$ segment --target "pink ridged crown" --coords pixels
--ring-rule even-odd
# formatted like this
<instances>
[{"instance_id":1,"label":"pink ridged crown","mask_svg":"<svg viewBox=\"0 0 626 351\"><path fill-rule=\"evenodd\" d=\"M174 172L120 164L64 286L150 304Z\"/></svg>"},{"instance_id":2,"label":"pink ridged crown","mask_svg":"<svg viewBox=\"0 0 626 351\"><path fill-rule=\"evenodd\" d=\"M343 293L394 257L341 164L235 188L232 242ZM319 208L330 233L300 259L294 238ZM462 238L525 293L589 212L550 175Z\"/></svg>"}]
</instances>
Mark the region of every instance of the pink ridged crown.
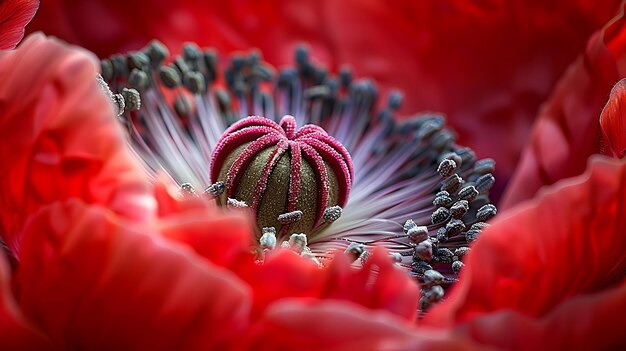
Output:
<instances>
[{"instance_id":1,"label":"pink ridged crown","mask_svg":"<svg viewBox=\"0 0 626 351\"><path fill-rule=\"evenodd\" d=\"M211 163L211 182L224 182L225 191L218 199L218 203L244 203L256 213L258 228L273 227L281 234L298 233L312 234L337 217L348 199L353 177L353 170L351 158L344 146L326 133L321 127L314 125L306 125L296 131L296 122L292 116L284 116L279 124L265 117L248 117L236 123L226 130L213 151Z\"/></svg>"}]
</instances>

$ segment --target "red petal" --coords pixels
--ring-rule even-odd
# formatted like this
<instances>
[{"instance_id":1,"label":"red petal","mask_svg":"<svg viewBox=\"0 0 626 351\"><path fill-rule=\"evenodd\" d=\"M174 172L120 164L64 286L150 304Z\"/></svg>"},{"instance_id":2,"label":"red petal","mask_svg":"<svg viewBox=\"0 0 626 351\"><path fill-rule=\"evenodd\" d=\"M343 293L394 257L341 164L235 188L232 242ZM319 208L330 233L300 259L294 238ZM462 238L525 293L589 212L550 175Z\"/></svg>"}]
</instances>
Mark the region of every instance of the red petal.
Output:
<instances>
[{"instance_id":1,"label":"red petal","mask_svg":"<svg viewBox=\"0 0 626 351\"><path fill-rule=\"evenodd\" d=\"M145 224L133 223L113 216L103 208L89 207L75 200L66 204L49 206L31 219L24 235L22 260L16 275L17 294L23 310L56 345L70 349L181 350L195 350L222 349L241 335L247 326L250 308L250 293L246 286L229 271L196 257L191 251L160 239L156 228ZM206 233L222 229L212 227L207 219ZM188 225L180 221L181 232Z\"/></svg>"},{"instance_id":2,"label":"red petal","mask_svg":"<svg viewBox=\"0 0 626 351\"><path fill-rule=\"evenodd\" d=\"M270 307L245 341L241 349L268 350L424 350L479 350L478 345L462 338L441 331L424 328L417 330L412 325L385 312L372 312L355 305L332 301L310 301L293 299L281 301Z\"/></svg>"},{"instance_id":3,"label":"red petal","mask_svg":"<svg viewBox=\"0 0 626 351\"><path fill-rule=\"evenodd\" d=\"M470 337L476 341L506 349L528 349L597 350L612 350L623 349L626 344L626 339L621 322L626 311L626 283L622 283L619 287L603 292L573 298L557 306L542 319L534 319L512 311L502 311L480 317L461 325L458 329L462 330Z\"/></svg>"},{"instance_id":4,"label":"red petal","mask_svg":"<svg viewBox=\"0 0 626 351\"><path fill-rule=\"evenodd\" d=\"M334 70L341 64L350 64L358 75L375 78L384 98L392 88L400 88L406 95L403 111L411 113L423 110L437 110L446 113L453 126L458 129L461 143L471 147L482 157L494 157L498 163L496 187L504 186L512 172L540 105L549 95L555 83L565 69L583 49L588 36L616 14L620 0L599 1L591 0L511 3L505 0L474 2L451 0L421 1L325 1L315 0L291 2L271 1L244 4L233 2L188 0L175 2L159 0L151 2L151 6L134 7L125 2L51 0L43 3L33 27L82 45L103 56L139 48L153 38L160 39L173 50L178 50L184 41L194 41L201 45L212 46L224 53L259 48L267 61L279 67L293 62L293 47L306 40L311 46L313 55Z\"/></svg>"},{"instance_id":5,"label":"red petal","mask_svg":"<svg viewBox=\"0 0 626 351\"><path fill-rule=\"evenodd\" d=\"M43 350L52 349L47 342L26 320L16 303L10 284L11 274L6 260L3 254L0 254L0 349L7 350Z\"/></svg>"},{"instance_id":6,"label":"red petal","mask_svg":"<svg viewBox=\"0 0 626 351\"><path fill-rule=\"evenodd\" d=\"M558 180L578 175L584 171L588 156L600 151L599 137L600 133L599 112L604 104L612 86L619 78L626 76L626 67L623 61L626 56L626 18L622 12L618 17L590 39L586 52L568 70L566 74L561 80L551 98L543 108L534 126L530 141L526 147L511 183L500 207L504 209L509 208L522 201L533 197L537 190L543 186L552 184Z\"/></svg>"},{"instance_id":7,"label":"red petal","mask_svg":"<svg viewBox=\"0 0 626 351\"><path fill-rule=\"evenodd\" d=\"M24 36L24 29L33 17L39 6L39 1L35 0L4 0L0 2L0 50L13 49Z\"/></svg>"},{"instance_id":8,"label":"red petal","mask_svg":"<svg viewBox=\"0 0 626 351\"><path fill-rule=\"evenodd\" d=\"M477 318L502 311L510 310L539 321L559 309L572 309L571 301L588 294L594 299L617 282L623 281L626 270L626 237L623 232L622 222L626 215L626 206L622 203L626 197L626 161L596 157L590 164L587 172L579 177L564 181L544 192L537 198L502 215L481 236L469 255L459 283L454 288L449 298L426 317L426 325L450 326L465 322L471 323ZM510 328L508 336L517 332ZM587 313L597 313L592 308ZM568 326L554 325L560 329ZM616 331L610 328L607 333ZM608 334L609 339L616 336Z\"/></svg>"},{"instance_id":9,"label":"red petal","mask_svg":"<svg viewBox=\"0 0 626 351\"><path fill-rule=\"evenodd\" d=\"M626 109L624 105L626 97L626 79L621 79L613 88L609 100L603 110L600 119L600 123L604 138L605 143L608 149L607 153L611 154L615 157L620 158L626 156Z\"/></svg>"},{"instance_id":10,"label":"red petal","mask_svg":"<svg viewBox=\"0 0 626 351\"><path fill-rule=\"evenodd\" d=\"M49 40L41 35L33 35L26 39L17 50L0 53L0 100L3 109L0 118L0 172L3 176L0 181L1 192L0 203L3 210L0 216L4 239L14 252L19 252L19 232L25 220L41 206L58 200L76 197L88 202L101 204L120 214L133 218L145 218L152 215L154 204L146 177L128 150L121 129L115 120L111 104L95 80L97 60L85 51L69 47L53 39Z\"/></svg>"}]
</instances>

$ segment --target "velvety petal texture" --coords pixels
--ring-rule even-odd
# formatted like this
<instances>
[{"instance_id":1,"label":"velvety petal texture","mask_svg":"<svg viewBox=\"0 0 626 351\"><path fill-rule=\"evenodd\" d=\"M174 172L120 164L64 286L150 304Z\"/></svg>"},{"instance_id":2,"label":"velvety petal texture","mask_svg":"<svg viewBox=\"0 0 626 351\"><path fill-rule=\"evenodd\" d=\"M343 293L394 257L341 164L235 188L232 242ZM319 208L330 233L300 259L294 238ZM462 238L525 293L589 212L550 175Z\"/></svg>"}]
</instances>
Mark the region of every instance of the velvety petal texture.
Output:
<instances>
[{"instance_id":1,"label":"velvety petal texture","mask_svg":"<svg viewBox=\"0 0 626 351\"><path fill-rule=\"evenodd\" d=\"M505 209L513 206L521 201L532 198L538 189L564 178L575 176L583 172L588 156L603 151L599 119L600 113L614 84L622 77L626 77L626 18L623 12L591 38L585 52L568 70L551 97L543 107L535 123L532 133L513 178L502 201L500 208ZM618 144L618 134L623 136L625 132L622 115L620 119L608 117L604 119L605 131Z\"/></svg>"},{"instance_id":2,"label":"velvety petal texture","mask_svg":"<svg viewBox=\"0 0 626 351\"><path fill-rule=\"evenodd\" d=\"M33 17L39 5L39 1L35 0L4 0L0 2L0 50L13 49L24 36L25 27Z\"/></svg>"},{"instance_id":3,"label":"velvety petal texture","mask_svg":"<svg viewBox=\"0 0 626 351\"><path fill-rule=\"evenodd\" d=\"M448 299L429 314L425 321L426 325L459 326L503 346L525 349L544 343L575 343L567 340L569 322L576 331L575 348L595 348L599 338L606 346L626 345L626 340L620 323L614 319L617 314L625 312L623 303L626 268L626 238L622 226L626 211L623 201L626 196L626 161L596 156L590 163L587 172L578 177L562 181L544 191L535 199L504 214L482 235L467 258L467 265ZM489 336L488 330L480 330L481 326L488 327L500 323L501 334ZM524 343L515 346L516 340ZM603 333L594 334L601 329Z\"/></svg>"},{"instance_id":4,"label":"velvety petal texture","mask_svg":"<svg viewBox=\"0 0 626 351\"><path fill-rule=\"evenodd\" d=\"M495 195L502 190L512 172L538 110L565 69L584 48L587 37L618 13L619 0L601 1L584 0L539 2L496 0L469 3L461 0L439 0L413 1L355 0L241 1L235 2L188 0L176 2L157 0L150 4L103 1L50 0L44 3L32 27L84 46L102 56L139 49L153 38L161 40L173 51L178 51L184 41L193 41L202 46L213 46L222 53L259 48L269 63L280 66L293 63L293 50L301 41L311 45L311 54L335 72L341 64L350 64L359 76L375 78L383 98L396 87L405 93L404 114L436 109L447 114L452 126L458 130L460 143L474 149L480 157L493 157L498 162Z\"/></svg>"},{"instance_id":5,"label":"velvety petal texture","mask_svg":"<svg viewBox=\"0 0 626 351\"><path fill-rule=\"evenodd\" d=\"M113 106L96 81L97 63L95 57L83 50L69 47L53 39L46 39L42 34L35 34L26 39L16 50L0 52L0 109L2 113L0 121L0 171L3 175L0 184L3 190L0 194L0 223L4 240L14 253L19 253L20 230L29 216L48 203L70 198L79 198L86 202L102 204L112 211L130 218L142 219L152 216L155 206L146 177L128 149L120 127L113 120Z\"/></svg>"},{"instance_id":6,"label":"velvety petal texture","mask_svg":"<svg viewBox=\"0 0 626 351\"><path fill-rule=\"evenodd\" d=\"M600 118L600 123L604 139L604 152L617 158L626 157L626 79L621 79L613 88L609 100L604 108Z\"/></svg>"}]
</instances>

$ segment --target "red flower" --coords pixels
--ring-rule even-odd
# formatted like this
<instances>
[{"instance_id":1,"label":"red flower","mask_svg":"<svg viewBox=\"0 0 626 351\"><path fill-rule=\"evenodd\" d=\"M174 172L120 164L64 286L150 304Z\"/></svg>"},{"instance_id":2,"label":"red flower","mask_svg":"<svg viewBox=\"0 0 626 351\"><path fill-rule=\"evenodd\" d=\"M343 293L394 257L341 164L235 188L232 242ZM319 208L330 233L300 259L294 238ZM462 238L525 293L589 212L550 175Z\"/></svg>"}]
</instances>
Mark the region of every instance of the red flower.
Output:
<instances>
[{"instance_id":1,"label":"red flower","mask_svg":"<svg viewBox=\"0 0 626 351\"><path fill-rule=\"evenodd\" d=\"M32 19L39 5L39 1L35 0L8 0L0 2L0 50L10 49L14 48L24 35L24 28L28 22Z\"/></svg>"},{"instance_id":2,"label":"red flower","mask_svg":"<svg viewBox=\"0 0 626 351\"><path fill-rule=\"evenodd\" d=\"M403 109L404 114L427 110L442 111L459 134L459 142L473 149L482 157L492 157L498 162L496 196L501 192L511 176L540 105L550 94L555 83L567 66L583 49L588 36L615 15L620 1L589 1L513 2L500 0L469 4L463 0L395 1L300 1L294 2L272 1L260 3L191 0L181 1L152 1L150 6L125 2L56 0L44 3L30 30L41 30L92 50L102 57L141 48L153 39L158 39L175 51L186 41L214 47L222 53L259 47L268 62L278 67L292 63L293 48L303 41L310 44L314 56L335 72L341 64L350 63L359 77L373 77L385 97L393 88L401 89L406 96Z\"/></svg>"},{"instance_id":3,"label":"red flower","mask_svg":"<svg viewBox=\"0 0 626 351\"><path fill-rule=\"evenodd\" d=\"M626 309L626 245L619 221L625 217L626 161L593 157L585 174L556 183L531 200L503 214L483 234L467 256L462 276L447 300L431 311L416 328L411 324L417 303L417 287L400 271L395 268L381 249L373 254L360 270L351 270L347 257L340 255L323 270L289 251L275 251L259 266L250 252L252 236L247 218L224 214L197 199L178 200L169 195L162 182L152 188L127 152L112 116L112 110L94 83L95 64L82 54L33 36L15 51L0 53L0 77L8 83L0 87L0 101L10 108L0 116L2 136L0 167L8 176L2 182L2 236L19 259L15 272L9 273L5 261L0 260L0 340L9 348L93 348L205 349L213 347L252 348L371 349L474 348L487 345L505 348L616 348L626 343L618 322ZM593 113L576 107L595 109L621 73L622 16L589 42L594 50L609 49L608 57L591 50L570 70L537 124L528 154L536 157L528 163L557 171L525 188L511 190L529 198L540 185L574 175L590 154L600 151L619 157L624 155L622 102L624 97L623 82L616 86L597 126L599 108ZM592 142L601 129L604 141ZM549 151L537 153L537 144ZM49 58L44 66L38 58Z\"/></svg>"}]
</instances>

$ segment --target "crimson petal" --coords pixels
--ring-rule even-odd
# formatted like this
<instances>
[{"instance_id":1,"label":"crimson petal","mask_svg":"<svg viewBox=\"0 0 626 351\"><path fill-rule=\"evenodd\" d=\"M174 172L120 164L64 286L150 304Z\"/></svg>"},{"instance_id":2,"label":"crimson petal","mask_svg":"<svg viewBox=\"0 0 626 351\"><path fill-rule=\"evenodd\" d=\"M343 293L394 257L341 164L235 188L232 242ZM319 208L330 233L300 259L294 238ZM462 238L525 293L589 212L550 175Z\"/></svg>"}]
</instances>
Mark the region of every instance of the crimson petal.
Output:
<instances>
[{"instance_id":1,"label":"crimson petal","mask_svg":"<svg viewBox=\"0 0 626 351\"><path fill-rule=\"evenodd\" d=\"M626 97L626 79L621 79L613 88L609 100L604 108L600 118L600 122L606 146L609 149L604 151L618 158L626 157L626 106L624 106Z\"/></svg>"},{"instance_id":2,"label":"crimson petal","mask_svg":"<svg viewBox=\"0 0 626 351\"><path fill-rule=\"evenodd\" d=\"M233 342L247 327L250 308L250 291L237 277L227 270L195 256L190 250L160 238L158 225L131 223L123 218L113 216L106 209L71 200L66 203L50 205L31 218L24 234L22 256L15 280L19 304L26 315L57 345L67 349L172 350L176 349L193 350L222 349ZM208 232L229 230L223 226L211 226L211 221L207 219L205 228ZM181 230L187 225L180 222Z\"/></svg>"},{"instance_id":3,"label":"crimson petal","mask_svg":"<svg viewBox=\"0 0 626 351\"><path fill-rule=\"evenodd\" d=\"M4 0L0 2L0 50L13 49L17 45L24 35L24 29L33 17L38 8L39 4L39 0Z\"/></svg>"},{"instance_id":4,"label":"crimson petal","mask_svg":"<svg viewBox=\"0 0 626 351\"><path fill-rule=\"evenodd\" d=\"M516 171L500 206L501 209L510 208L521 201L532 198L538 189L562 179L578 175L584 171L588 156L601 151L599 114L614 83L621 77L626 76L626 17L623 9L622 13L591 38L586 51L568 70L559 83L551 98L543 108L533 128L530 140L526 147ZM611 135L624 134L623 124L612 123L611 128L622 128L611 131Z\"/></svg>"},{"instance_id":5,"label":"crimson petal","mask_svg":"<svg viewBox=\"0 0 626 351\"><path fill-rule=\"evenodd\" d=\"M0 104L2 112L0 119L0 172L3 176L0 180L0 206L2 210L0 221L3 238L13 252L19 254L19 232L27 218L42 206L59 200L75 197L87 202L103 204L113 211L131 218L147 218L153 214L154 204L147 179L139 165L128 150L120 127L115 120L112 104L96 82L97 62L94 56L81 49L70 47L54 39L47 39L40 33L28 37L16 50L0 53Z\"/></svg>"}]
</instances>

